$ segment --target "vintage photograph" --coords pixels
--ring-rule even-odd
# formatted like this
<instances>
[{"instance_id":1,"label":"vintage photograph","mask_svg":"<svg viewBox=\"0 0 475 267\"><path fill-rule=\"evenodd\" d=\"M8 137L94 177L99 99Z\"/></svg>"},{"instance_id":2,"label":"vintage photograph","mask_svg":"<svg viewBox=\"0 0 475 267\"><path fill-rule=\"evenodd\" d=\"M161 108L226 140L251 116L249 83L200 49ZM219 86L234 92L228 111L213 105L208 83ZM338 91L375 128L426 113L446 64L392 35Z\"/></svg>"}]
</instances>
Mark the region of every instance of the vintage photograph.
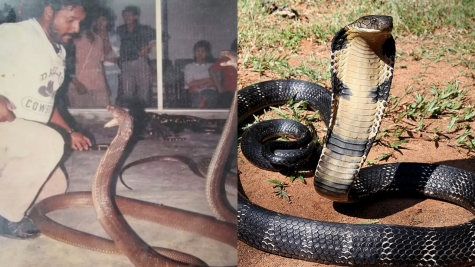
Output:
<instances>
[{"instance_id":1,"label":"vintage photograph","mask_svg":"<svg viewBox=\"0 0 475 267\"><path fill-rule=\"evenodd\" d=\"M237 1L202 0L0 0L0 189L0 262L7 262L10 267L38 266L69 267L98 266L237 266L237 206L236 109L230 109L236 91L237 69Z\"/></svg>"}]
</instances>

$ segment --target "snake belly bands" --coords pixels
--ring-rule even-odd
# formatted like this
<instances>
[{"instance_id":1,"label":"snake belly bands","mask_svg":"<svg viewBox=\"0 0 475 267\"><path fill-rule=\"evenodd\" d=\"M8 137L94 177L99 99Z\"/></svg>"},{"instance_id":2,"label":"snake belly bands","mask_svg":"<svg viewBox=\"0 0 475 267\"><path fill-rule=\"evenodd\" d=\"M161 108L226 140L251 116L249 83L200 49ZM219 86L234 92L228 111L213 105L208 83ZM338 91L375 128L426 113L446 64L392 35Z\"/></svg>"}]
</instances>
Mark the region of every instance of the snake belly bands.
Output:
<instances>
[{"instance_id":1,"label":"snake belly bands","mask_svg":"<svg viewBox=\"0 0 475 267\"><path fill-rule=\"evenodd\" d=\"M361 168L378 130L391 83L394 63L395 45L391 34L393 18L386 16L365 16L343 28L333 38L331 56L332 94L320 85L296 80L277 80L258 83L244 88L238 92L238 123L242 122L253 113L268 106L286 103L293 96L295 101L307 100L311 109L319 111L328 128L320 158L315 169L314 187L319 194L338 202L352 202L371 197L392 195L407 196L421 195L450 202L462 206L475 214L475 174L447 166L418 163L397 163ZM475 260L475 219L460 225L445 227L420 227L376 224L362 225L317 221L273 212L252 203L240 193L238 199L238 239L260 250L282 256L327 264L365 266L468 266ZM243 153L253 164L267 166L269 170L282 168L264 158L255 143L244 139L244 134L240 145Z\"/></svg>"}]
</instances>

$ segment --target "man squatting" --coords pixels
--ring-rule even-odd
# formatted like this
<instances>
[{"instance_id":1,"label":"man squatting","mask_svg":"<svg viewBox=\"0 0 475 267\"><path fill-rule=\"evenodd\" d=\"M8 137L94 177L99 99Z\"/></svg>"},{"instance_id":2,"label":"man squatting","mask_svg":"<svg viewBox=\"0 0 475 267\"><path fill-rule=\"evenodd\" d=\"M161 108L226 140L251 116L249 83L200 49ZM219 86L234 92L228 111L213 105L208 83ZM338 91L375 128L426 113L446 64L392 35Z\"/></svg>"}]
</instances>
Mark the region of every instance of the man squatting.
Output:
<instances>
[{"instance_id":1,"label":"man squatting","mask_svg":"<svg viewBox=\"0 0 475 267\"><path fill-rule=\"evenodd\" d=\"M74 34L79 32L80 22L86 16L82 0L41 0L43 13L35 19L30 19L16 23L7 23L0 25L0 235L11 238L26 239L37 237L39 232L35 225L27 216L28 209L35 203L50 196L63 193L68 189L65 175L58 164L63 155L64 141L62 136L47 124L54 124L70 134L72 148L76 150L86 150L92 144L87 137L69 127L58 111L55 105L55 93L64 81L66 51L62 45L70 40Z\"/></svg>"}]
</instances>

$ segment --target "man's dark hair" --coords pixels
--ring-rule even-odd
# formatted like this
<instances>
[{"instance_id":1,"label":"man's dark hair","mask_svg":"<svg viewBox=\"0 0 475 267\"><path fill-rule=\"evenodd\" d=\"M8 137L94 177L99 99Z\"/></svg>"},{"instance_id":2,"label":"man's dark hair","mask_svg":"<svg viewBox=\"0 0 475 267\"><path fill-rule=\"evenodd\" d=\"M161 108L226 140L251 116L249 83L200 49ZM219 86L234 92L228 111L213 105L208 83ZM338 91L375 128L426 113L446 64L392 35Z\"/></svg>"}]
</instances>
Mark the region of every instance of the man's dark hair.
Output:
<instances>
[{"instance_id":1,"label":"man's dark hair","mask_svg":"<svg viewBox=\"0 0 475 267\"><path fill-rule=\"evenodd\" d=\"M40 18L43 14L45 7L50 6L54 12L56 12L64 8L69 6L74 7L82 6L85 10L87 5L89 6L96 2L92 0L89 1L85 0L28 0L23 3L22 12L22 19L35 18Z\"/></svg>"},{"instance_id":2,"label":"man's dark hair","mask_svg":"<svg viewBox=\"0 0 475 267\"><path fill-rule=\"evenodd\" d=\"M114 26L114 22L115 18L113 13L110 9L110 8L102 6L96 6L92 8L90 8L87 12L86 17L81 22L81 31L87 31L93 29L91 30L97 31L97 21L99 17L104 16L107 21L107 30L110 31ZM96 28L92 29L92 24L96 24Z\"/></svg>"},{"instance_id":3,"label":"man's dark hair","mask_svg":"<svg viewBox=\"0 0 475 267\"><path fill-rule=\"evenodd\" d=\"M123 15L125 12L129 12L137 16L140 16L140 8L136 6L131 5L127 6L126 6L122 12Z\"/></svg>"},{"instance_id":4,"label":"man's dark hair","mask_svg":"<svg viewBox=\"0 0 475 267\"><path fill-rule=\"evenodd\" d=\"M99 7L93 11L97 14L97 18L101 17L102 15L107 21L107 30L110 31L114 28L115 16L113 12L110 8L106 7Z\"/></svg>"},{"instance_id":5,"label":"man's dark hair","mask_svg":"<svg viewBox=\"0 0 475 267\"><path fill-rule=\"evenodd\" d=\"M73 7L84 6L85 2L84 0L43 0L43 8L47 6L50 6L53 10L55 12L60 10L66 7L71 6Z\"/></svg>"}]
</instances>

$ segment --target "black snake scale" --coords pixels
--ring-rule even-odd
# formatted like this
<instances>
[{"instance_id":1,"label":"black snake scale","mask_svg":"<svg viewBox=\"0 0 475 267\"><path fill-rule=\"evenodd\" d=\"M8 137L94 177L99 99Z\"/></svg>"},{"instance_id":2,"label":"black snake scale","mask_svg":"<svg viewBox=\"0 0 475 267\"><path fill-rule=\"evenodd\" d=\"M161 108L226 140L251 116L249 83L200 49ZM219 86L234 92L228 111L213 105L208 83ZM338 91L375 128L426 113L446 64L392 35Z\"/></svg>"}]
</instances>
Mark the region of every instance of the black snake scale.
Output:
<instances>
[{"instance_id":1,"label":"black snake scale","mask_svg":"<svg viewBox=\"0 0 475 267\"><path fill-rule=\"evenodd\" d=\"M344 165L355 165L350 176L357 179L349 179L348 187L340 187L344 183L325 180L327 175L319 176L317 167L316 180L323 179L326 188L317 182L315 186L320 194L342 202L352 201L381 196L425 196L450 202L462 206L475 214L475 174L448 166L418 163L402 163L379 165L360 169L378 128L390 84L386 79L391 78L393 57L387 62L389 67L381 66L377 75L379 90L361 88L357 93L354 85L342 84L342 73L332 73L333 101L330 93L321 86L307 82L292 80L267 81L249 86L238 91L238 119L240 124L253 113L265 107L286 102L290 97L295 96L295 101L308 100L311 108L319 111L324 121L329 127L325 143L330 152L323 151L323 156L330 155L332 164L343 158L345 162L341 167L341 172L345 172ZM362 225L318 221L287 215L267 210L251 203L244 195L238 194L238 238L247 244L263 251L287 257L327 264L365 266L465 266L473 264L475 260L475 219L460 225L445 227L420 227L393 225L367 224ZM352 114L366 122L365 116L376 119L367 119L368 131L361 130L358 135L346 135L344 124L354 125L346 128L348 132L358 132L359 124L352 123L359 119L349 119L339 124L340 118L346 119L345 115ZM345 28L334 37L332 49L339 45L342 49L347 49L346 39L349 28ZM332 135L337 137L336 146L355 148L348 154L342 149L332 149L331 143ZM364 22L381 19L387 21L390 17L370 16L361 18L357 21ZM342 100L352 100L348 107L363 107L362 111L358 109L347 111L347 107L342 105ZM252 149L250 161L258 152L253 151L253 144L247 144L243 151ZM387 42L383 42L386 51L395 52ZM373 111L366 111L363 105L373 105ZM332 59L332 70L337 62L338 55ZM346 160L350 157L356 157L356 160Z\"/></svg>"}]
</instances>

